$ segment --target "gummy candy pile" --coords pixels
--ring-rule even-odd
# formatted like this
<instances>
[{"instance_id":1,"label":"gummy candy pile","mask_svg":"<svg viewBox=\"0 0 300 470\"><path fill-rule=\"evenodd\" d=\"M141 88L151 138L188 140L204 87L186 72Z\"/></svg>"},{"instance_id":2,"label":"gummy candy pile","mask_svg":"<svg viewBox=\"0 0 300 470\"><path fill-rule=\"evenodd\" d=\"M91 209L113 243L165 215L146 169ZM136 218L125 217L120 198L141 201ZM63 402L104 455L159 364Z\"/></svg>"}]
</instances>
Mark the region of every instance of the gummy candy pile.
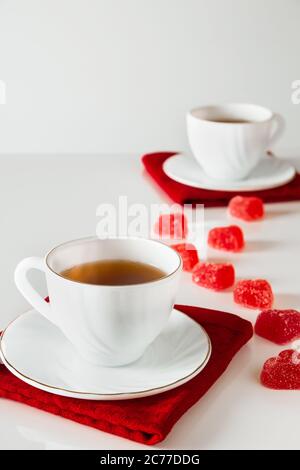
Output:
<instances>
[{"instance_id":1,"label":"gummy candy pile","mask_svg":"<svg viewBox=\"0 0 300 470\"><path fill-rule=\"evenodd\" d=\"M188 232L188 222L184 215L180 213L161 215L155 227L155 232L161 236L167 236L172 239L182 239L182 243L171 246L182 256L183 270L191 273L193 282L197 285L215 291L221 291L232 288L234 302L246 308L263 310L258 316L255 325L256 334L279 345L287 344L300 338L300 312L293 310L280 310L272 309L274 301L274 295L270 283L264 279L242 279L235 283L235 268L231 262L222 263L201 261L196 247L190 243L184 242ZM267 360L263 366L260 378L262 384L267 387L275 389L300 389L300 352L291 349L287 349L278 355ZM245 237L242 229L236 224L223 227L214 227L209 231L207 243L210 248L229 252L242 252L246 247ZM228 207L229 216L248 222L255 222L263 219L265 212L263 202L259 197L234 196L230 201Z\"/></svg>"},{"instance_id":2,"label":"gummy candy pile","mask_svg":"<svg viewBox=\"0 0 300 470\"><path fill-rule=\"evenodd\" d=\"M258 316L255 325L255 331L258 335L275 343L283 345L291 342L300 338L300 312L291 309L287 310L266 310L261 312ZM262 384L267 387L275 389L300 390L300 351L289 349L280 352L278 356L270 358L264 363L260 378Z\"/></svg>"},{"instance_id":3,"label":"gummy candy pile","mask_svg":"<svg viewBox=\"0 0 300 470\"><path fill-rule=\"evenodd\" d=\"M183 270L192 273L193 282L198 285L216 291L221 291L233 287L235 282L235 270L232 263L202 262L196 248L193 244L183 242L188 234L188 221L182 212L167 214L161 214L154 228L155 232L162 237L168 237L171 239L183 239L182 243L171 245L181 255L183 263ZM234 301L244 307L257 309L262 308L271 308L273 303L273 293L270 285L266 280L258 279L253 280L245 280L238 282L234 288ZM209 231L207 243L212 248L216 250L221 250L229 252L242 252L246 247L243 230L237 225L230 225L223 227L215 227ZM246 222L255 221L264 217L264 207L261 199L254 197L250 197L236 196L231 199L228 210L231 216L248 221Z\"/></svg>"}]
</instances>

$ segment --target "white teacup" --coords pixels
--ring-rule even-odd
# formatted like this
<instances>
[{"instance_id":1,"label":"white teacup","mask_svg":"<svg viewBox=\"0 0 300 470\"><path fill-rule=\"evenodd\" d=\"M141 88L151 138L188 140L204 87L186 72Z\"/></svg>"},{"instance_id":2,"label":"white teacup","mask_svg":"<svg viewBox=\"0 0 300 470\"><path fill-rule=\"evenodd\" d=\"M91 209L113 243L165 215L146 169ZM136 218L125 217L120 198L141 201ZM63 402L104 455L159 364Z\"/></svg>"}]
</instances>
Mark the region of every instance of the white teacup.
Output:
<instances>
[{"instance_id":1,"label":"white teacup","mask_svg":"<svg viewBox=\"0 0 300 470\"><path fill-rule=\"evenodd\" d=\"M180 256L171 248L161 242L138 238L119 238L102 240L95 238L87 238L64 243L51 250L44 259L35 257L27 258L20 262L15 271L15 280L17 287L31 305L39 312L58 327L86 360L92 363L107 366L120 366L134 361L142 356L148 346L160 333L167 323L173 307L182 262ZM167 275L154 281L132 285L96 285L73 281L61 276L60 273L74 266L103 259L127 259L152 265L162 270ZM37 269L45 272L50 303L46 303L29 282L27 274L30 269Z\"/></svg>"},{"instance_id":2,"label":"white teacup","mask_svg":"<svg viewBox=\"0 0 300 470\"><path fill-rule=\"evenodd\" d=\"M207 106L196 108L189 112L187 116L187 131L190 146L195 158L209 177L221 180L240 180L248 176L261 159L266 156L266 152L282 133L284 129L284 121L282 117L261 106L249 104L224 104L226 105Z\"/></svg>"}]
</instances>

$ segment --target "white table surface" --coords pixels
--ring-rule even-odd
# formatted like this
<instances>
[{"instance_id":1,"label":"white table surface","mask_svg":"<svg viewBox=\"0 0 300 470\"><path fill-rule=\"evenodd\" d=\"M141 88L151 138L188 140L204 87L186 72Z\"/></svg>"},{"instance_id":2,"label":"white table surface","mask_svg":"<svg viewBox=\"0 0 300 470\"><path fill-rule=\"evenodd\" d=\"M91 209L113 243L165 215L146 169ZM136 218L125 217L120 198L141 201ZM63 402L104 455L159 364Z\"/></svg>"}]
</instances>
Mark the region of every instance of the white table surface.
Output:
<instances>
[{"instance_id":1,"label":"white table surface","mask_svg":"<svg viewBox=\"0 0 300 470\"><path fill-rule=\"evenodd\" d=\"M95 233L97 221L96 208L102 202L116 202L119 195L127 195L129 202L141 202L146 204L167 201L144 176L138 156L16 156L0 156L0 185L1 247L0 269L1 277L0 316L0 329L12 319L28 309L28 305L15 288L13 281L14 267L21 258L31 255L42 255L51 247L62 241ZM201 401L183 416L163 443L157 444L156 449L253 449L300 448L299 424L300 408L300 392L269 390L261 386L258 380L263 361L285 349L255 336L236 356L227 370ZM244 253L221 256L234 261L238 278L264 277L270 281L275 292L277 308L300 308L300 254L299 243L300 221L299 213L300 203L295 203L267 205L267 217L262 223L243 224L248 247ZM26 406L5 400L0 400L0 449L148 449L145 446L101 432ZM233 303L231 292L215 293L193 285L188 274L183 274L177 298L178 303L192 304L232 312L254 322L258 312L239 307ZM208 224L228 224L225 209L207 209L204 216Z\"/></svg>"}]
</instances>

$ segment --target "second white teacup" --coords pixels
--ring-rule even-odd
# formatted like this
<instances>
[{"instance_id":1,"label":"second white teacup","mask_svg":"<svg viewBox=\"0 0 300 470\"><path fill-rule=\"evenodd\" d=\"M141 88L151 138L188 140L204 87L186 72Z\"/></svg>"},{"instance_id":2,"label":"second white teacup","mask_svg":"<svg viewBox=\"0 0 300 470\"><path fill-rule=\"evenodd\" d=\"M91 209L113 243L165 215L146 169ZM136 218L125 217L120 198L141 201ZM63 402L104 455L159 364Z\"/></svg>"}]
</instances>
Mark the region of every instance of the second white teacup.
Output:
<instances>
[{"instance_id":1,"label":"second white teacup","mask_svg":"<svg viewBox=\"0 0 300 470\"><path fill-rule=\"evenodd\" d=\"M270 147L280 136L284 129L284 121L282 117L261 106L249 104L224 104L226 105L204 106L191 110L187 116L187 130L189 143L195 158L209 177L220 180L241 180L248 176L261 159L266 156L266 152Z\"/></svg>"}]
</instances>

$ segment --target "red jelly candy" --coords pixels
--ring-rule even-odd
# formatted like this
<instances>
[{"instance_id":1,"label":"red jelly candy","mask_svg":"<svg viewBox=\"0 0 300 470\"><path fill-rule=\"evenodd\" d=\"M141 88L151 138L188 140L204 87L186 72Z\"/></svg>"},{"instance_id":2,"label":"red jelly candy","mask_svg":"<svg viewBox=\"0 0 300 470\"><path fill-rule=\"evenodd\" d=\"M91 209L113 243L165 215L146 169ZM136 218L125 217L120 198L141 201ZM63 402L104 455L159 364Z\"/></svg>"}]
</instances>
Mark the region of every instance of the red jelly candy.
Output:
<instances>
[{"instance_id":1,"label":"red jelly candy","mask_svg":"<svg viewBox=\"0 0 300 470\"><path fill-rule=\"evenodd\" d=\"M232 225L233 226L221 227L217 227L210 230L208 236L208 243L211 247L216 249L228 251L237 252L243 249L245 244L242 230L238 226Z\"/></svg>"},{"instance_id":2,"label":"red jelly candy","mask_svg":"<svg viewBox=\"0 0 300 470\"><path fill-rule=\"evenodd\" d=\"M178 244L172 245L172 248L179 253L182 259L183 265L183 270L186 271L192 271L193 267L199 262L198 253L196 248L193 244L181 243L182 244Z\"/></svg>"},{"instance_id":3,"label":"red jelly candy","mask_svg":"<svg viewBox=\"0 0 300 470\"><path fill-rule=\"evenodd\" d=\"M175 239L182 239L186 237L188 232L188 223L186 218L183 213L178 212L178 213L165 214L161 214L158 220L155 225L154 231L162 237L167 237Z\"/></svg>"},{"instance_id":4,"label":"red jelly candy","mask_svg":"<svg viewBox=\"0 0 300 470\"><path fill-rule=\"evenodd\" d=\"M272 357L265 362L260 376L261 383L266 387L279 390L300 390L300 353L294 350L284 350L276 357Z\"/></svg>"},{"instance_id":5,"label":"red jelly candy","mask_svg":"<svg viewBox=\"0 0 300 470\"><path fill-rule=\"evenodd\" d=\"M234 196L230 201L228 206L230 215L237 218L247 221L254 221L263 218L264 214L264 207L262 199L256 197Z\"/></svg>"},{"instance_id":6,"label":"red jelly candy","mask_svg":"<svg viewBox=\"0 0 300 470\"><path fill-rule=\"evenodd\" d=\"M242 280L237 283L234 289L234 301L239 304L243 305L244 307L256 309L267 309L272 307L274 299L272 289L269 283L266 280L258 279L256 280Z\"/></svg>"},{"instance_id":7,"label":"red jelly candy","mask_svg":"<svg viewBox=\"0 0 300 470\"><path fill-rule=\"evenodd\" d=\"M255 333L278 344L286 344L300 337L300 312L293 310L265 310L258 315L255 326Z\"/></svg>"},{"instance_id":8,"label":"red jelly candy","mask_svg":"<svg viewBox=\"0 0 300 470\"><path fill-rule=\"evenodd\" d=\"M235 273L233 265L229 263L216 263L200 262L194 267L193 272L193 280L196 284L210 289L217 290L222 290L226 289L230 287L234 284L235 278Z\"/></svg>"}]
</instances>

